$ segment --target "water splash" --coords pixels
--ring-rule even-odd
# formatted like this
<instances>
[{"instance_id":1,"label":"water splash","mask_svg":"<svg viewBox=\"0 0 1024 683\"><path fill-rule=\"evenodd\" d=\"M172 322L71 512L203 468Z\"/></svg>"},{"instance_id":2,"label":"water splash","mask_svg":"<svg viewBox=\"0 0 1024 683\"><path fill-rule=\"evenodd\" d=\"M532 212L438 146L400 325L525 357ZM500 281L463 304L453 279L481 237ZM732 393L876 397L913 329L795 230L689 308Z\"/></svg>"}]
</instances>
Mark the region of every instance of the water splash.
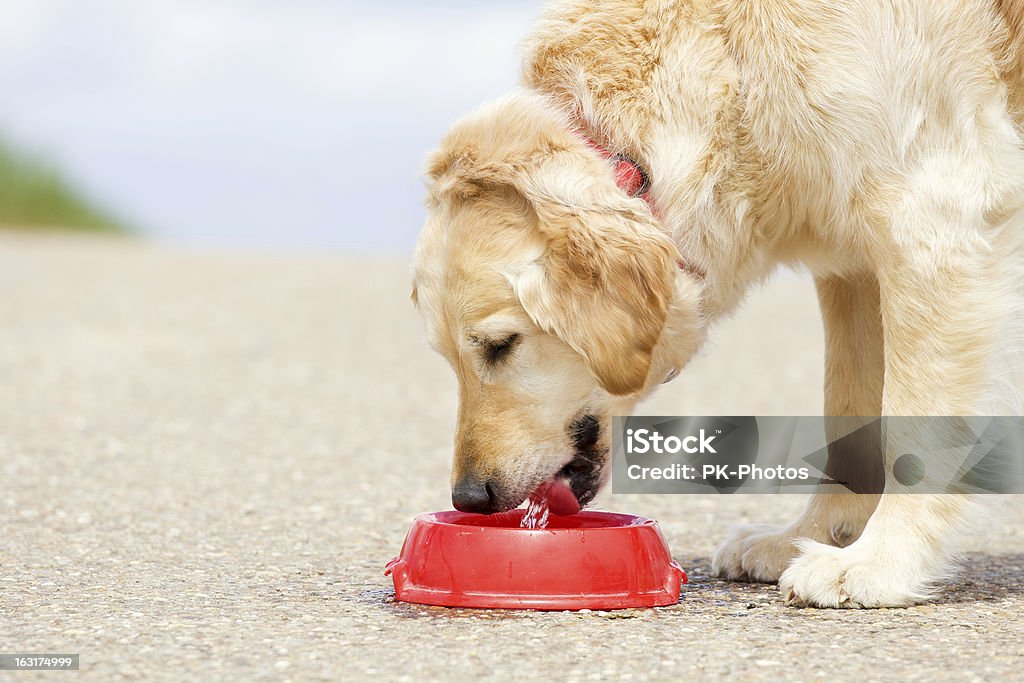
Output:
<instances>
[{"instance_id":1,"label":"water splash","mask_svg":"<svg viewBox=\"0 0 1024 683\"><path fill-rule=\"evenodd\" d=\"M526 510L522 518L520 526L527 529L545 529L548 524L550 512L550 508L547 496L545 495L537 498L529 498Z\"/></svg>"}]
</instances>

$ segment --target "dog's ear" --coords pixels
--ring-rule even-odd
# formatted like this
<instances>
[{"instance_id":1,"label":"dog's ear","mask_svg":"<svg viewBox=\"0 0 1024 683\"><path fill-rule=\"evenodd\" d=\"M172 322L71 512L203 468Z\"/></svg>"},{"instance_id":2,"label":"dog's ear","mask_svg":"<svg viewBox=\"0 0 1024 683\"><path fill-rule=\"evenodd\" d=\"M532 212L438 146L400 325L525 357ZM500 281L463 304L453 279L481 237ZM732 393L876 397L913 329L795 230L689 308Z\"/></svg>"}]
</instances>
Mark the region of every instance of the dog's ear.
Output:
<instances>
[{"instance_id":1,"label":"dog's ear","mask_svg":"<svg viewBox=\"0 0 1024 683\"><path fill-rule=\"evenodd\" d=\"M628 395L643 389L650 369L653 351L663 331L674 293L677 251L669 237L659 227L643 200L628 198L604 169L575 169L584 160L562 153L535 168L516 168L514 183L528 199L536 215L537 230L547 247L542 257L511 276L512 284L525 310L538 325L562 339L580 353L600 385L612 395Z\"/></svg>"}]
</instances>

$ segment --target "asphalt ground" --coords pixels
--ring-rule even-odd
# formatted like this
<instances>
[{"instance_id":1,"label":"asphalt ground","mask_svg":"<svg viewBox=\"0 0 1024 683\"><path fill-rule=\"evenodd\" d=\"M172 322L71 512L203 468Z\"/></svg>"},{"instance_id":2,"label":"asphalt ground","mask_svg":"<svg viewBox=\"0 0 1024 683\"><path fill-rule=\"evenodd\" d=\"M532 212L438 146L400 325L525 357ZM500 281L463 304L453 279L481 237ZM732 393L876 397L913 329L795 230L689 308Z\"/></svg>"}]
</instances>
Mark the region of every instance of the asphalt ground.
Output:
<instances>
[{"instance_id":1,"label":"asphalt ground","mask_svg":"<svg viewBox=\"0 0 1024 683\"><path fill-rule=\"evenodd\" d=\"M786 607L773 586L727 583L709 577L710 554L732 525L749 521L784 523L802 507L799 496L603 496L596 507L655 517L690 581L676 607L608 612L530 612L448 609L397 603L382 566L397 553L414 514L449 508L448 471L456 402L455 381L444 361L429 351L409 298L409 271L400 258L189 252L124 240L0 235L0 525L0 653L80 653L81 672L0 672L0 680L57 680L351 681L500 680L1009 680L1023 677L1024 506L1012 505L966 542L965 569L933 603L906 609L837 611ZM753 295L744 309L718 327L703 355L641 410L651 414L820 414L822 341L813 289L805 278L785 275Z\"/></svg>"}]
</instances>

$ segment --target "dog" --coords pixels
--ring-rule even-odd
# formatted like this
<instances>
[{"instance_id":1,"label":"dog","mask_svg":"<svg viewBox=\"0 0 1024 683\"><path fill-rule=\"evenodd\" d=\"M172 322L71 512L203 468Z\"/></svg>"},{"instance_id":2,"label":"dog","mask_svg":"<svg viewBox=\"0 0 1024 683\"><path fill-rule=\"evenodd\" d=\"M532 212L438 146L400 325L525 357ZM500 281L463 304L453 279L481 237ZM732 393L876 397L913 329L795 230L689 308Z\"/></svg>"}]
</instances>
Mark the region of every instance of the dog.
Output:
<instances>
[{"instance_id":1,"label":"dog","mask_svg":"<svg viewBox=\"0 0 1024 683\"><path fill-rule=\"evenodd\" d=\"M1024 275L1021 211L1024 200L1024 1L1020 0L750 0L564 0L550 6L525 43L521 87L456 122L427 163L428 217L415 251L413 298L425 318L428 338L458 374L460 397L452 472L452 502L460 510L488 513L514 508L542 484L567 486L581 506L589 503L608 478L610 416L629 414L637 402L683 368L700 348L710 324L735 309L747 291L782 265L803 264L814 276L826 333L825 416L1016 414ZM754 526L737 530L714 555L713 571L725 578L775 582L790 605L830 607L899 607L926 600L945 577L973 501L960 495L841 495L823 485L798 519L785 528Z\"/></svg>"}]
</instances>

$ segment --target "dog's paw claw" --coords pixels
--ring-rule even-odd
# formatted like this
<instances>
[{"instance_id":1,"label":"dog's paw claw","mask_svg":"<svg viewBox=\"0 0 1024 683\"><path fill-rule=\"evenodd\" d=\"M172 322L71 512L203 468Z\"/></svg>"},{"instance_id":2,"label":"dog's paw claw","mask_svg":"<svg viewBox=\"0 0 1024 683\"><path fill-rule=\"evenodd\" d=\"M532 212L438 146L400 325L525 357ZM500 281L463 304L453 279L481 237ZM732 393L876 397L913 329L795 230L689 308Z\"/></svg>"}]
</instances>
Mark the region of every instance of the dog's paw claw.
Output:
<instances>
[{"instance_id":1,"label":"dog's paw claw","mask_svg":"<svg viewBox=\"0 0 1024 683\"><path fill-rule=\"evenodd\" d=\"M835 608L869 608L906 606L922 600L920 585L905 585L894 580L894 574L886 569L887 565L878 561L877 553L861 548L837 548L805 540L801 545L803 553L793 561L780 578L779 589L787 605Z\"/></svg>"},{"instance_id":2,"label":"dog's paw claw","mask_svg":"<svg viewBox=\"0 0 1024 683\"><path fill-rule=\"evenodd\" d=\"M837 584L839 592L838 597L840 606L850 606L851 602L851 595L847 589L846 584L847 574L847 570L843 569L839 575Z\"/></svg>"},{"instance_id":3,"label":"dog's paw claw","mask_svg":"<svg viewBox=\"0 0 1024 683\"><path fill-rule=\"evenodd\" d=\"M745 525L735 529L716 551L712 563L712 570L715 575L732 580L772 583L776 582L784 569L796 553L792 537L786 530L766 525Z\"/></svg>"}]
</instances>

